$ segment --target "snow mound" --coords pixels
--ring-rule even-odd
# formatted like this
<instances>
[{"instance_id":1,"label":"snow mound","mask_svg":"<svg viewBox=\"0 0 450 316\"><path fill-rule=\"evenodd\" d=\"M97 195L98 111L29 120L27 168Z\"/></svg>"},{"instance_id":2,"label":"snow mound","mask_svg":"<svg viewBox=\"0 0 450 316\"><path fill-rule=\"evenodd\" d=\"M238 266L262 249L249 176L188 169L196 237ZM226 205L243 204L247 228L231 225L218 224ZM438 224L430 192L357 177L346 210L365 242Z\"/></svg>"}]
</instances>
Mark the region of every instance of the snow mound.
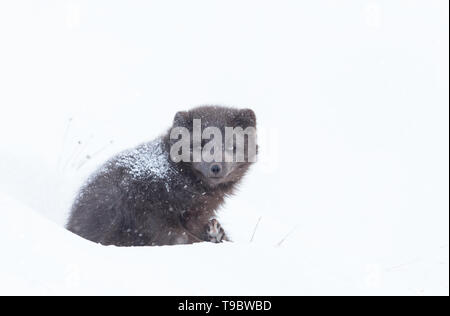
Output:
<instances>
[{"instance_id":1,"label":"snow mound","mask_svg":"<svg viewBox=\"0 0 450 316\"><path fill-rule=\"evenodd\" d=\"M200 244L179 246L128 248L105 247L81 239L7 196L0 194L0 207L2 214L0 225L0 248L2 252L2 263L0 273L0 295L8 294L107 295L258 295L371 294L426 294L420 275L429 272L415 269L402 272L402 267L395 267L390 272L379 266L367 266L351 258L347 260L337 260L332 264L310 260L311 254L305 253L302 248L268 246L255 243ZM440 295L448 292L448 287L441 287ZM321 258L327 257L316 253L314 257ZM442 271L449 267L442 266Z\"/></svg>"}]
</instances>

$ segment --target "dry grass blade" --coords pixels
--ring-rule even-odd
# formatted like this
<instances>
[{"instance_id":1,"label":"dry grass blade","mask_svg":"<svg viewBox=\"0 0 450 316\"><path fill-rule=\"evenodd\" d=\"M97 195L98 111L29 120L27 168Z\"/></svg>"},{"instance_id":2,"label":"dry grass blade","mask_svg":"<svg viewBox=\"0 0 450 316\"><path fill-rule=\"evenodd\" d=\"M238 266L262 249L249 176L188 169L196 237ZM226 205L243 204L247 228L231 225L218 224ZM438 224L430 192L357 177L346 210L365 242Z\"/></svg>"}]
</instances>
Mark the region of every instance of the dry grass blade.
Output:
<instances>
[{"instance_id":1,"label":"dry grass blade","mask_svg":"<svg viewBox=\"0 0 450 316\"><path fill-rule=\"evenodd\" d=\"M282 239L276 244L276 247L280 247L283 243L297 228L297 226L295 227Z\"/></svg>"},{"instance_id":2,"label":"dry grass blade","mask_svg":"<svg viewBox=\"0 0 450 316\"><path fill-rule=\"evenodd\" d=\"M259 217L259 218L256 224L251 238L250 241L251 242L253 241L257 230L259 224L262 218L263 217Z\"/></svg>"}]
</instances>

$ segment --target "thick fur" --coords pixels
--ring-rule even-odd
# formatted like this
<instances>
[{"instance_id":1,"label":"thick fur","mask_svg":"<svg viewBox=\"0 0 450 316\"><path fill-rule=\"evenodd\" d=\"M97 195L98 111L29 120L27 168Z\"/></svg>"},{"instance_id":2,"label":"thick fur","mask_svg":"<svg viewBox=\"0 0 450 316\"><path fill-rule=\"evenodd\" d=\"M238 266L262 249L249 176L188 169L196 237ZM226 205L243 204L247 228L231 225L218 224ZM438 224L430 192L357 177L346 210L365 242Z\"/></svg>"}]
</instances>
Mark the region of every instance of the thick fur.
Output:
<instances>
[{"instance_id":1,"label":"thick fur","mask_svg":"<svg viewBox=\"0 0 450 316\"><path fill-rule=\"evenodd\" d=\"M218 242L229 239L225 234L218 240L208 234L215 229L221 229L217 222L211 222L226 196L232 195L237 185L249 168L251 163L243 163L233 166L233 170L221 184L213 185L193 168L193 163L174 163L170 158L169 153L172 142L169 137L169 131L160 138L118 155L110 160L91 177L80 191L73 205L67 226L68 230L91 241L105 245L128 246L143 246L185 244L206 241ZM183 126L192 129L192 119L201 118L205 126L215 126L223 129L226 126L256 127L256 119L253 111L214 106L204 106L185 112L179 112L175 117L173 126ZM157 169L162 165L163 172ZM145 160L156 155L154 159ZM155 158L158 163L154 163Z\"/></svg>"}]
</instances>

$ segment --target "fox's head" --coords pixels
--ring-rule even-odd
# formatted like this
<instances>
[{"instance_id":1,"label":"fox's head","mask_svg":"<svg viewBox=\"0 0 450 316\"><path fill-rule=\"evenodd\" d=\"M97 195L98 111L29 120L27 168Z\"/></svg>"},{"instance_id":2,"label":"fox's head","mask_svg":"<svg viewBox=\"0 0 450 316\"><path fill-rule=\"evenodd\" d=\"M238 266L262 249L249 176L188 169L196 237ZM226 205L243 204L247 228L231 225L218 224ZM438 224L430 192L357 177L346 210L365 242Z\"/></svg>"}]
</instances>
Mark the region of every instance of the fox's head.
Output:
<instances>
[{"instance_id":1,"label":"fox's head","mask_svg":"<svg viewBox=\"0 0 450 316\"><path fill-rule=\"evenodd\" d=\"M256 161L257 150L256 137L256 115L251 109L238 109L216 106L203 106L187 111L178 112L175 116L171 132L171 159L175 162L182 160L182 163L187 164L200 179L210 187L214 187L224 184L238 182L246 172L251 164Z\"/></svg>"}]
</instances>

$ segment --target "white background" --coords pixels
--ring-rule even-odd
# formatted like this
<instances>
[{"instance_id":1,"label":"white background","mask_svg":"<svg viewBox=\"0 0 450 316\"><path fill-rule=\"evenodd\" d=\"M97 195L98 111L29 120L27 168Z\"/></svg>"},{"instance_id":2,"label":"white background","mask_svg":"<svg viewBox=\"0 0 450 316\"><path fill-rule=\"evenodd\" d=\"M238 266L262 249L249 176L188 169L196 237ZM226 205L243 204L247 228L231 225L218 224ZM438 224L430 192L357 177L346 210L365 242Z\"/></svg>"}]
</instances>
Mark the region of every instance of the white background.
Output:
<instances>
[{"instance_id":1,"label":"white background","mask_svg":"<svg viewBox=\"0 0 450 316\"><path fill-rule=\"evenodd\" d=\"M1 253L6 260L0 260L0 293L84 294L149 294L153 293L182 294L355 294L448 295L449 185L449 1L248 1L1 1L0 2L0 189ZM203 104L217 104L254 108L258 118L261 158L235 195L220 212L223 224L236 242L231 245L203 245L137 249L104 248L85 242L62 230L73 197L87 175L112 154L158 136L170 126L175 112ZM128 276L113 267L100 278L94 271L102 266L105 251L116 262L138 260L143 268ZM211 259L222 284L213 284L203 277L208 269L200 264ZM199 280L174 270L187 257L194 258L190 268ZM142 273L160 267L158 278L150 272L142 282ZM61 255L61 274L48 262L57 262ZM116 280L127 286L115 287L104 284ZM253 242L248 243L259 218L259 223ZM36 262L35 247L43 251ZM287 235L281 246L274 246ZM250 274L258 266L258 275Z\"/></svg>"}]
</instances>

